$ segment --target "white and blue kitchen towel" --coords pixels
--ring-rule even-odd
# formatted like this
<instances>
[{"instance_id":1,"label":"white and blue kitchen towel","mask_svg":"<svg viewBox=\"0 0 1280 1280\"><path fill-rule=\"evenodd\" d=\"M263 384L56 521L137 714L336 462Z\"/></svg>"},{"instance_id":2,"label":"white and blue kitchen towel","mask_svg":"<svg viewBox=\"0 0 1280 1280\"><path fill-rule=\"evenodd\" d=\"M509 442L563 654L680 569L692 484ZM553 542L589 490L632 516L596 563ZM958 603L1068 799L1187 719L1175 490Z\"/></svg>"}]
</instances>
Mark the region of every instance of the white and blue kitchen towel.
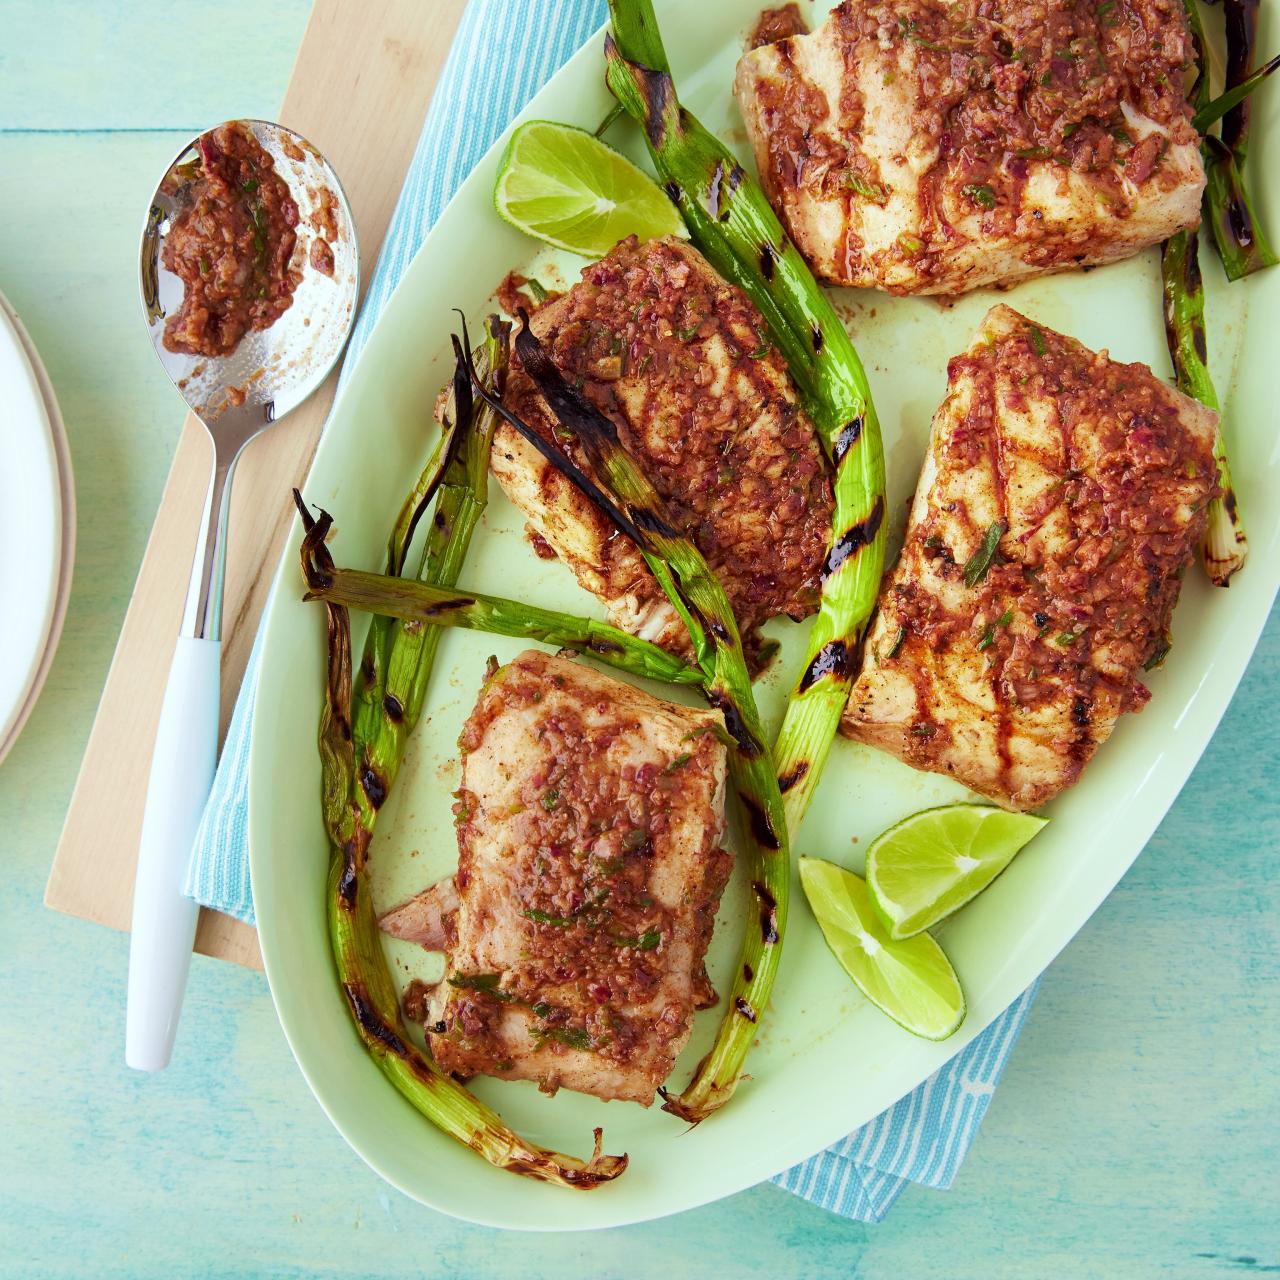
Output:
<instances>
[{"instance_id":1,"label":"white and blue kitchen towel","mask_svg":"<svg viewBox=\"0 0 1280 1280\"><path fill-rule=\"evenodd\" d=\"M470 0L433 100L353 336L343 373L345 379L399 278L451 195L514 115L606 19L606 0ZM777 1184L844 1217L879 1221L909 1182L936 1188L949 1187L973 1140L1034 993L1033 986L947 1065L890 1109L831 1148L776 1177ZM258 648L255 644L238 698L210 798L195 845L185 888L187 895L251 924L254 919L248 867L247 792L249 746L258 670Z\"/></svg>"}]
</instances>

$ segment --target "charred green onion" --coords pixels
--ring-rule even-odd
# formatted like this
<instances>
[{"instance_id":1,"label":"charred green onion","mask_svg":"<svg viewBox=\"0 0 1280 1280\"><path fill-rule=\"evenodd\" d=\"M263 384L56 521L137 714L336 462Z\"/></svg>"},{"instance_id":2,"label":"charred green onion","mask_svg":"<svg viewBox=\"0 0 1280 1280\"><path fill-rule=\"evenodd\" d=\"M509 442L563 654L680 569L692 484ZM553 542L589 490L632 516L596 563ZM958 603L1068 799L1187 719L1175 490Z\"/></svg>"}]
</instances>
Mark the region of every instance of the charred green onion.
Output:
<instances>
[{"instance_id":1,"label":"charred green onion","mask_svg":"<svg viewBox=\"0 0 1280 1280\"><path fill-rule=\"evenodd\" d=\"M1198 234L1193 231L1179 233L1162 246L1162 269L1166 334L1179 389L1217 412L1221 407L1208 369L1204 311L1204 287L1198 261ZM1215 585L1227 587L1233 575L1243 567L1249 548L1232 483L1221 421L1213 443L1221 494L1211 502L1202 555L1207 574Z\"/></svg>"},{"instance_id":2,"label":"charred green onion","mask_svg":"<svg viewBox=\"0 0 1280 1280\"><path fill-rule=\"evenodd\" d=\"M420 716L435 651L437 628L418 621L371 632L362 667L364 731L352 712L352 652L347 607L326 601L328 652L325 696L319 731L323 815L331 847L327 897L330 938L340 985L358 1034L374 1061L403 1096L436 1126L498 1167L563 1186L587 1190L617 1176L626 1169L627 1158L601 1154L601 1131L596 1129L594 1154L586 1161L530 1144L504 1125L499 1116L443 1071L409 1038L399 1007L396 990L382 954L367 870L368 849L378 808L398 770L407 733ZM423 573L436 583L455 582L474 525L484 504L493 419L487 408L472 413L469 374L455 380L454 427L466 435L457 452L439 470L436 514L423 556ZM313 519L295 490L295 500L306 531L301 551L304 575L318 581L337 573L325 541L331 518ZM489 380L500 379L506 356L505 331L493 325L485 348ZM403 566L415 521L402 512L388 560ZM414 512L418 501L412 494L404 511Z\"/></svg>"},{"instance_id":3,"label":"charred green onion","mask_svg":"<svg viewBox=\"0 0 1280 1280\"><path fill-rule=\"evenodd\" d=\"M748 931L743 960L753 978L735 981L729 1017L692 1087L679 1097L665 1096L665 1109L695 1124L728 1099L735 1085L777 969L791 872L786 814L755 701L736 620L724 591L691 539L673 526L660 496L620 442L614 424L566 381L528 326L524 312L515 341L516 353L555 417L578 443L599 483L482 388L481 395L524 437L601 509L620 530L631 537L688 629L707 700L722 712L732 747L728 764L751 846L753 890L759 907L758 927ZM757 1003L750 996L763 992Z\"/></svg>"},{"instance_id":4,"label":"charred green onion","mask_svg":"<svg viewBox=\"0 0 1280 1280\"><path fill-rule=\"evenodd\" d=\"M1227 53L1226 93L1212 104L1207 102L1209 90L1204 33L1194 0L1187 0L1186 7L1197 55L1197 75L1190 95L1198 128L1202 134L1202 153L1206 175L1204 212L1228 279L1235 281L1280 261L1266 238L1244 180L1250 105L1242 90L1256 86L1277 67L1275 58L1257 73L1252 71L1258 10L1256 0L1224 0ZM1220 114L1222 119L1220 139L1205 132Z\"/></svg>"},{"instance_id":5,"label":"charred green onion","mask_svg":"<svg viewBox=\"0 0 1280 1280\"><path fill-rule=\"evenodd\" d=\"M1184 230L1162 245L1162 277L1166 336L1179 388L1218 413L1221 406L1208 369L1204 286L1199 264L1198 233ZM1241 179L1234 151L1221 139L1206 137L1201 141L1207 176L1205 211L1228 277L1234 280L1276 260L1258 231ZM1211 502L1202 554L1207 574L1215 585L1226 586L1248 557L1248 543L1233 487L1221 421L1214 442L1221 494ZM1250 62L1254 25L1243 12L1248 0L1228 0L1229 76L1244 76ZM1208 107L1209 85L1206 44L1196 0L1185 0L1185 9L1196 52L1196 75L1188 97L1200 123ZM1245 154L1246 120L1241 103L1229 115L1230 136Z\"/></svg>"},{"instance_id":6,"label":"charred green onion","mask_svg":"<svg viewBox=\"0 0 1280 1280\"><path fill-rule=\"evenodd\" d=\"M1276 55L1265 64L1244 78L1239 83L1232 85L1221 94L1197 109L1193 121L1193 126L1202 133L1244 102L1263 82L1280 67L1280 55Z\"/></svg>"},{"instance_id":7,"label":"charred green onion","mask_svg":"<svg viewBox=\"0 0 1280 1280\"><path fill-rule=\"evenodd\" d=\"M760 311L788 367L835 471L832 538L823 573L820 609L812 627L802 674L791 696L773 754L789 828L798 830L819 778L847 700L862 632L873 608L883 569L886 508L883 452L879 426L865 372L843 324L780 223L763 192L733 155L679 104L650 0L610 0L613 34L606 41L606 81L620 104L642 125L656 170L682 214L695 244L724 277L743 289ZM731 1097L753 1035L733 1011L740 1002L761 1010L768 1000L776 967L776 947L769 948L770 965L758 966L756 930L750 928L729 1001L730 1010L715 1046L682 1096L668 1108L706 1115ZM778 929L785 923L788 882L777 896Z\"/></svg>"},{"instance_id":8,"label":"charred green onion","mask_svg":"<svg viewBox=\"0 0 1280 1280\"><path fill-rule=\"evenodd\" d=\"M596 619L577 617L502 598L395 577L339 568L324 571L312 561L306 568L309 591L306 598L343 606L385 618L506 635L579 651L628 674L676 685L702 686L703 673L658 646Z\"/></svg>"}]
</instances>

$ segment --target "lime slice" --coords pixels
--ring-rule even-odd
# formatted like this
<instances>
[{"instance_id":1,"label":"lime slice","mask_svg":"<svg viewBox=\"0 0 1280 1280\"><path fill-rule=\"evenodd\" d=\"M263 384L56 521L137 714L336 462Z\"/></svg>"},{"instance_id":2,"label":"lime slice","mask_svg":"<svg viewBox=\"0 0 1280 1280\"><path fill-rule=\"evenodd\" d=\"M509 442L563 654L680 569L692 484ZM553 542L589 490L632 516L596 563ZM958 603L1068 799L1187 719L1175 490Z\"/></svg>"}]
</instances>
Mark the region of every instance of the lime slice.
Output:
<instances>
[{"instance_id":1,"label":"lime slice","mask_svg":"<svg viewBox=\"0 0 1280 1280\"><path fill-rule=\"evenodd\" d=\"M620 240L634 233L641 241L660 236L688 236L681 217L668 196L633 163L585 130L549 121L530 121L514 131L500 164L494 191L495 210L512 225L552 245L586 257L600 257Z\"/></svg>"},{"instance_id":2,"label":"lime slice","mask_svg":"<svg viewBox=\"0 0 1280 1280\"><path fill-rule=\"evenodd\" d=\"M868 849L866 861L867 881L872 900L892 939L907 939L925 930L969 902L999 875L1023 846L1045 826L1048 820L1034 815L1012 813L996 807L960 804L926 810L908 817L879 836Z\"/></svg>"},{"instance_id":3,"label":"lime slice","mask_svg":"<svg viewBox=\"0 0 1280 1280\"><path fill-rule=\"evenodd\" d=\"M801 883L826 940L838 961L869 1000L911 1033L933 1040L944 1040L958 1028L966 1013L965 999L956 976L941 947L927 934L901 941L891 939L873 908L865 880L826 861L802 857L799 861Z\"/></svg>"}]
</instances>

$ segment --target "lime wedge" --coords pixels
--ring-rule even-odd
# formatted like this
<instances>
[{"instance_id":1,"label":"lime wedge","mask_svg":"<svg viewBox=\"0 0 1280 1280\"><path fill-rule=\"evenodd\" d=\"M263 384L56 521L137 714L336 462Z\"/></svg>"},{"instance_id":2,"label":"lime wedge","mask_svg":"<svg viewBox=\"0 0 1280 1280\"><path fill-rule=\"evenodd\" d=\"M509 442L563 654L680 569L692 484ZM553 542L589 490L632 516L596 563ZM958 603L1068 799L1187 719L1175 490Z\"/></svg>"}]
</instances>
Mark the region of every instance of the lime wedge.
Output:
<instances>
[{"instance_id":1,"label":"lime wedge","mask_svg":"<svg viewBox=\"0 0 1280 1280\"><path fill-rule=\"evenodd\" d=\"M826 940L838 961L869 1000L911 1033L932 1040L944 1040L958 1028L966 1013L965 999L956 976L941 947L927 934L901 941L890 938L872 905L865 881L854 874L826 861L802 857L799 861L800 880Z\"/></svg>"},{"instance_id":2,"label":"lime wedge","mask_svg":"<svg viewBox=\"0 0 1280 1280\"><path fill-rule=\"evenodd\" d=\"M867 881L873 903L893 939L906 939L923 931L969 902L1005 869L1018 851L1046 825L1047 819L1029 814L1012 813L993 806L961 804L932 808L910 816L880 835L869 847L866 860Z\"/></svg>"},{"instance_id":3,"label":"lime wedge","mask_svg":"<svg viewBox=\"0 0 1280 1280\"><path fill-rule=\"evenodd\" d=\"M514 131L500 163L494 191L495 210L510 224L552 245L586 257L600 257L620 240L634 233L641 241L660 236L688 236L681 217L666 193L630 161L585 130L549 121L530 121Z\"/></svg>"}]
</instances>

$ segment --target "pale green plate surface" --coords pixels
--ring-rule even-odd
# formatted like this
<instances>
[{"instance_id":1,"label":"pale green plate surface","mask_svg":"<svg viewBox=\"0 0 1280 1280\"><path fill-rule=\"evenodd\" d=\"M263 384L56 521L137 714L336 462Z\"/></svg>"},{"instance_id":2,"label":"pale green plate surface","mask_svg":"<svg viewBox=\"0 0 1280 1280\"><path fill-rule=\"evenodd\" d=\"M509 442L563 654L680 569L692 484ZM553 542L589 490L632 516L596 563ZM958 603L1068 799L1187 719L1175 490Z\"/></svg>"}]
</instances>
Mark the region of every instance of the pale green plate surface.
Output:
<instances>
[{"instance_id":1,"label":"pale green plate surface","mask_svg":"<svg viewBox=\"0 0 1280 1280\"><path fill-rule=\"evenodd\" d=\"M953 1039L938 1045L914 1039L862 1000L829 954L797 888L781 976L744 1084L727 1110L692 1132L661 1112L564 1093L549 1101L529 1085L480 1081L475 1088L517 1128L537 1141L586 1154L593 1125L604 1126L607 1150L630 1152L632 1166L620 1181L589 1194L558 1190L495 1171L436 1131L399 1097L360 1048L334 981L322 907L326 860L314 739L323 679L323 628L317 607L300 604L296 532L287 549L266 630L249 788L252 873L264 961L285 1033L318 1099L355 1150L396 1186L437 1209L476 1221L531 1230L600 1227L672 1213L749 1186L812 1154L877 1114L952 1056L1030 983L1087 919L1141 850L1209 739L1254 647L1280 580L1280 462L1274 334L1280 330L1280 274L1226 288L1206 248L1212 362L1226 405L1236 480L1253 545L1251 562L1229 591L1211 591L1199 570L1189 573L1175 621L1175 646L1167 667L1149 678L1154 697L1140 716L1127 717L1080 785L1047 809L1055 821L989 890L938 931L968 994L969 1016ZM510 268L529 268L535 246L492 214L490 193L502 138L461 189L404 277L337 406L306 487L307 499L335 512L339 563L379 567L388 527L427 450L429 405L449 373L448 335L460 306L477 327L492 288ZM856 293L841 298L871 376L886 435L891 507L901 522L951 355L963 349L976 322L997 297L1092 346L1167 371L1155 252L1123 265L1030 283L1003 295L973 294L954 306ZM446 633L428 709L374 842L375 891L380 910L447 873L455 860L448 795L457 784L455 737L477 691L487 654L507 660L523 647L512 640ZM865 843L906 813L966 796L962 789L862 747L839 741L796 849L861 870ZM745 156L747 150L727 85L754 7L730 0L659 4L684 101ZM521 520L495 487L463 584L583 612L597 608L559 565L539 562L521 536ZM608 108L597 37L563 69L520 118L555 118L593 128ZM709 963L719 986L733 963L745 901L740 872L726 894ZM785 652L760 689L763 708L775 721L802 647L802 629L776 624ZM1274 172L1280 156L1280 95L1269 94L1257 118L1256 173ZM711 1039L720 1011L704 1013L675 1075L682 1082ZM433 976L414 947L388 951L401 973ZM543 280L572 279L581 262L537 258ZM1276 22L1267 10L1260 48L1275 44ZM1274 224L1277 200L1260 190L1263 211Z\"/></svg>"}]
</instances>

